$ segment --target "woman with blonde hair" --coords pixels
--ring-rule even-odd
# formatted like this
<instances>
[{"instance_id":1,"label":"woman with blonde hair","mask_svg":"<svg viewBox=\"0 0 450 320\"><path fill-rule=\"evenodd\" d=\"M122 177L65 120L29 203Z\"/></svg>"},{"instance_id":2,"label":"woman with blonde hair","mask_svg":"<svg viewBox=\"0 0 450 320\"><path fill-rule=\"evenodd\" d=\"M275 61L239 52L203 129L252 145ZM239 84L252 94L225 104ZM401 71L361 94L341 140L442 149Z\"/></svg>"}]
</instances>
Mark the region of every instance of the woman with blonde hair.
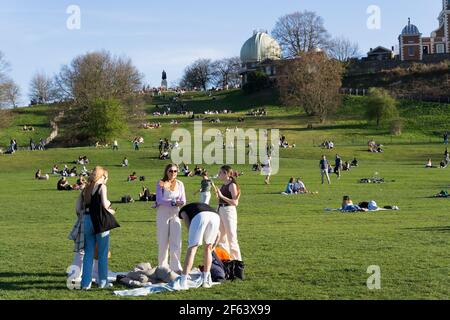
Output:
<instances>
[{"instance_id":1,"label":"woman with blonde hair","mask_svg":"<svg viewBox=\"0 0 450 320\"><path fill-rule=\"evenodd\" d=\"M96 244L98 247L98 287L105 288L112 286L108 281L108 258L110 234L109 231L97 234L94 232L95 228L93 224L93 215L98 215L102 206L114 215L115 211L111 207L111 203L107 197L107 189L106 184L108 180L108 171L101 167L96 167L92 173L85 188L82 193L82 210L84 214L84 253L81 284L81 289L88 290L91 288L92 278L92 271Z\"/></svg>"},{"instance_id":2,"label":"woman with blonde hair","mask_svg":"<svg viewBox=\"0 0 450 320\"><path fill-rule=\"evenodd\" d=\"M237 236L237 208L241 194L240 186L238 184L236 180L233 176L233 171L231 167L226 165L222 167L219 172L219 177L224 183L220 189L219 189L213 184L219 202L220 228L220 236L219 245L230 253L232 260L242 261L240 249Z\"/></svg>"},{"instance_id":3,"label":"woman with blonde hair","mask_svg":"<svg viewBox=\"0 0 450 320\"><path fill-rule=\"evenodd\" d=\"M175 164L170 164L166 166L163 179L158 182L156 188L157 227L158 253L158 258L159 266L169 267L173 272L182 273L182 267L180 262L181 252L181 222L179 216L179 208L186 204L186 197L184 184L176 178L180 168ZM170 265L169 262L169 249L170 251Z\"/></svg>"}]
</instances>

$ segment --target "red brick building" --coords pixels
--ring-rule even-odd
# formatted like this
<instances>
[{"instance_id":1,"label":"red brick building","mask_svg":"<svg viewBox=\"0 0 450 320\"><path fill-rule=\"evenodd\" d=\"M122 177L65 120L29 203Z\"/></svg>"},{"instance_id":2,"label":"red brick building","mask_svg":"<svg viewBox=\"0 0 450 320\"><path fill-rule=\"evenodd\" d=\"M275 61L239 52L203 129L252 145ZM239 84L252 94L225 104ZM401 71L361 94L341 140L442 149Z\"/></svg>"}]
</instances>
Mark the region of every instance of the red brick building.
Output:
<instances>
[{"instance_id":1,"label":"red brick building","mask_svg":"<svg viewBox=\"0 0 450 320\"><path fill-rule=\"evenodd\" d=\"M403 61L418 61L423 60L424 55L441 54L450 53L450 0L442 0L442 10L438 17L439 23L439 28L431 33L431 37L422 37L422 35L417 27L411 23L410 18L408 21L408 25L404 27L403 31L399 37L400 59Z\"/></svg>"}]
</instances>

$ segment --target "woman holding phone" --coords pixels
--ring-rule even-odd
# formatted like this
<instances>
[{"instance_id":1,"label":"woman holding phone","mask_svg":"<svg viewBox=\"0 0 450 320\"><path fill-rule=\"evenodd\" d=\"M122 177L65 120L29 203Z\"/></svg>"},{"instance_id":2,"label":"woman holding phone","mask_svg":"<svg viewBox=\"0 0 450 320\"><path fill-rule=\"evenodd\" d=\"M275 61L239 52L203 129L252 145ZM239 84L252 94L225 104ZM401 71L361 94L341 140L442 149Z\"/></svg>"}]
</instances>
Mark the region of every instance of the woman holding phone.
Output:
<instances>
[{"instance_id":1,"label":"woman holding phone","mask_svg":"<svg viewBox=\"0 0 450 320\"><path fill-rule=\"evenodd\" d=\"M159 266L169 267L173 272L182 273L182 267L180 262L181 252L181 222L179 216L179 208L186 204L186 197L184 184L176 178L180 169L174 164L170 164L166 166L164 173L164 178L158 182L156 189L157 226L158 252L158 256ZM169 249L170 251L170 264L169 261Z\"/></svg>"}]
</instances>

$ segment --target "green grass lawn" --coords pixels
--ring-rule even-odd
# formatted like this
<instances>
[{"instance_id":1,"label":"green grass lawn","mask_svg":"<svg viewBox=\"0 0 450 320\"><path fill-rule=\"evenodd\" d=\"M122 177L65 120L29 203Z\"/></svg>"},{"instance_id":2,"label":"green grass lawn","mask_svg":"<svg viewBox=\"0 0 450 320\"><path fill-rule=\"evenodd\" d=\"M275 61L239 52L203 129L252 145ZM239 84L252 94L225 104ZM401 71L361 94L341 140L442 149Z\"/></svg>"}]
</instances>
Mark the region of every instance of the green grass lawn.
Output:
<instances>
[{"instance_id":1,"label":"green grass lawn","mask_svg":"<svg viewBox=\"0 0 450 320\"><path fill-rule=\"evenodd\" d=\"M273 109L267 118L249 119L238 127L280 128L290 142L297 143L297 149L281 150L280 171L269 186L264 185L262 176L251 172L249 164L235 167L246 172L240 179L242 198L238 209L239 221L238 232L247 278L244 282L231 282L209 289L192 290L187 292L152 295L141 299L386 299L448 299L450 230L448 200L428 198L449 186L449 170L422 168L430 156L435 163L443 157L444 148L438 136L429 131L406 129L404 135L391 141L386 128L377 130L362 120L342 118L333 124L310 130L305 129L309 119L294 111ZM163 129L132 132L144 136L146 142L138 153L132 150L128 137L120 141L120 150L86 148L52 149L42 152L23 151L12 156L0 155L0 299L116 299L111 290L83 292L67 290L65 271L73 259L73 243L66 238L75 220L75 201L79 192L56 192L57 177L53 177L48 181L34 181L34 172L39 168L48 173L54 163L67 164L86 154L94 165L102 165L110 170L109 195L110 201L119 201L122 195L131 194L135 199L143 183L128 183L125 178L133 171L146 176L146 183L153 191L166 163L157 159L157 140L170 136L174 128L168 124L173 117L150 119L163 122ZM122 227L111 232L111 250L110 271L129 271L135 264L146 261L157 264L156 211L150 208L151 204L137 203L113 205L118 208L117 216ZM357 156L361 166L345 174L339 181L333 176L331 186L321 186L318 165L321 153L333 158L337 151L347 161ZM350 195L356 201L376 200L379 205L399 205L400 211L349 214L327 213L323 209L339 207L343 195ZM291 176L302 176L309 189L320 194L288 197L280 195ZM366 286L367 268L377 264L381 269L381 290L370 291ZM372 136L386 143L385 154L369 154L363 144ZM193 194L199 185L200 178L182 178L187 188L188 201L197 201ZM325 151L312 145L328 137L336 138L337 150ZM388 182L380 185L365 185L357 183L360 178L372 177L376 172ZM217 128L235 127L238 114L219 116L223 121ZM180 116L182 128L192 129L192 122ZM124 169L119 166L124 156L129 158L131 168ZM187 230L183 228L183 256L186 248ZM217 173L219 166L207 166L210 172ZM114 290L126 288L116 284Z\"/></svg>"}]
</instances>

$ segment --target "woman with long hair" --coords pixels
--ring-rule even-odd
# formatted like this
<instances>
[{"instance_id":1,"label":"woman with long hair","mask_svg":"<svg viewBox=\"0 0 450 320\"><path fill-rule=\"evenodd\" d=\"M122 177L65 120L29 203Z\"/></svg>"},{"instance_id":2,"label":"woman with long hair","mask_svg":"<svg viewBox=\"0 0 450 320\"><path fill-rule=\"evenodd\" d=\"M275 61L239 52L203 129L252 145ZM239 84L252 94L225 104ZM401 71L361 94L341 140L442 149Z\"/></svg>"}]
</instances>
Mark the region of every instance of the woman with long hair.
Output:
<instances>
[{"instance_id":1,"label":"woman with long hair","mask_svg":"<svg viewBox=\"0 0 450 320\"><path fill-rule=\"evenodd\" d=\"M96 244L98 247L98 286L103 289L112 285L108 283L108 258L110 234L109 231L99 234L95 233L91 215L100 214L93 211L100 206L94 204L94 201L99 201L99 204L108 210L112 214L116 213L111 207L111 203L107 197L107 189L106 184L108 180L108 171L101 167L96 167L93 171L85 188L82 193L84 213L84 249L83 268L81 286L82 289L86 290L90 289L92 280L92 271Z\"/></svg>"},{"instance_id":2,"label":"woman with long hair","mask_svg":"<svg viewBox=\"0 0 450 320\"><path fill-rule=\"evenodd\" d=\"M219 177L224 183L220 189L217 189L213 184L219 203L219 213L221 222L220 225L220 236L219 245L225 249L230 253L232 260L242 261L240 249L237 236L237 208L241 194L240 187L236 179L233 175L233 171L231 167L226 165L222 167L219 172Z\"/></svg>"},{"instance_id":3,"label":"woman with long hair","mask_svg":"<svg viewBox=\"0 0 450 320\"><path fill-rule=\"evenodd\" d=\"M179 216L179 209L186 204L186 197L184 185L181 181L177 180L177 176L180 168L175 164L170 164L166 166L163 179L158 182L156 188L157 227L158 253L158 258L159 266L169 267L173 272L182 273L182 267L180 262L181 252L181 222ZM169 262L169 249L170 251L170 265Z\"/></svg>"}]
</instances>

